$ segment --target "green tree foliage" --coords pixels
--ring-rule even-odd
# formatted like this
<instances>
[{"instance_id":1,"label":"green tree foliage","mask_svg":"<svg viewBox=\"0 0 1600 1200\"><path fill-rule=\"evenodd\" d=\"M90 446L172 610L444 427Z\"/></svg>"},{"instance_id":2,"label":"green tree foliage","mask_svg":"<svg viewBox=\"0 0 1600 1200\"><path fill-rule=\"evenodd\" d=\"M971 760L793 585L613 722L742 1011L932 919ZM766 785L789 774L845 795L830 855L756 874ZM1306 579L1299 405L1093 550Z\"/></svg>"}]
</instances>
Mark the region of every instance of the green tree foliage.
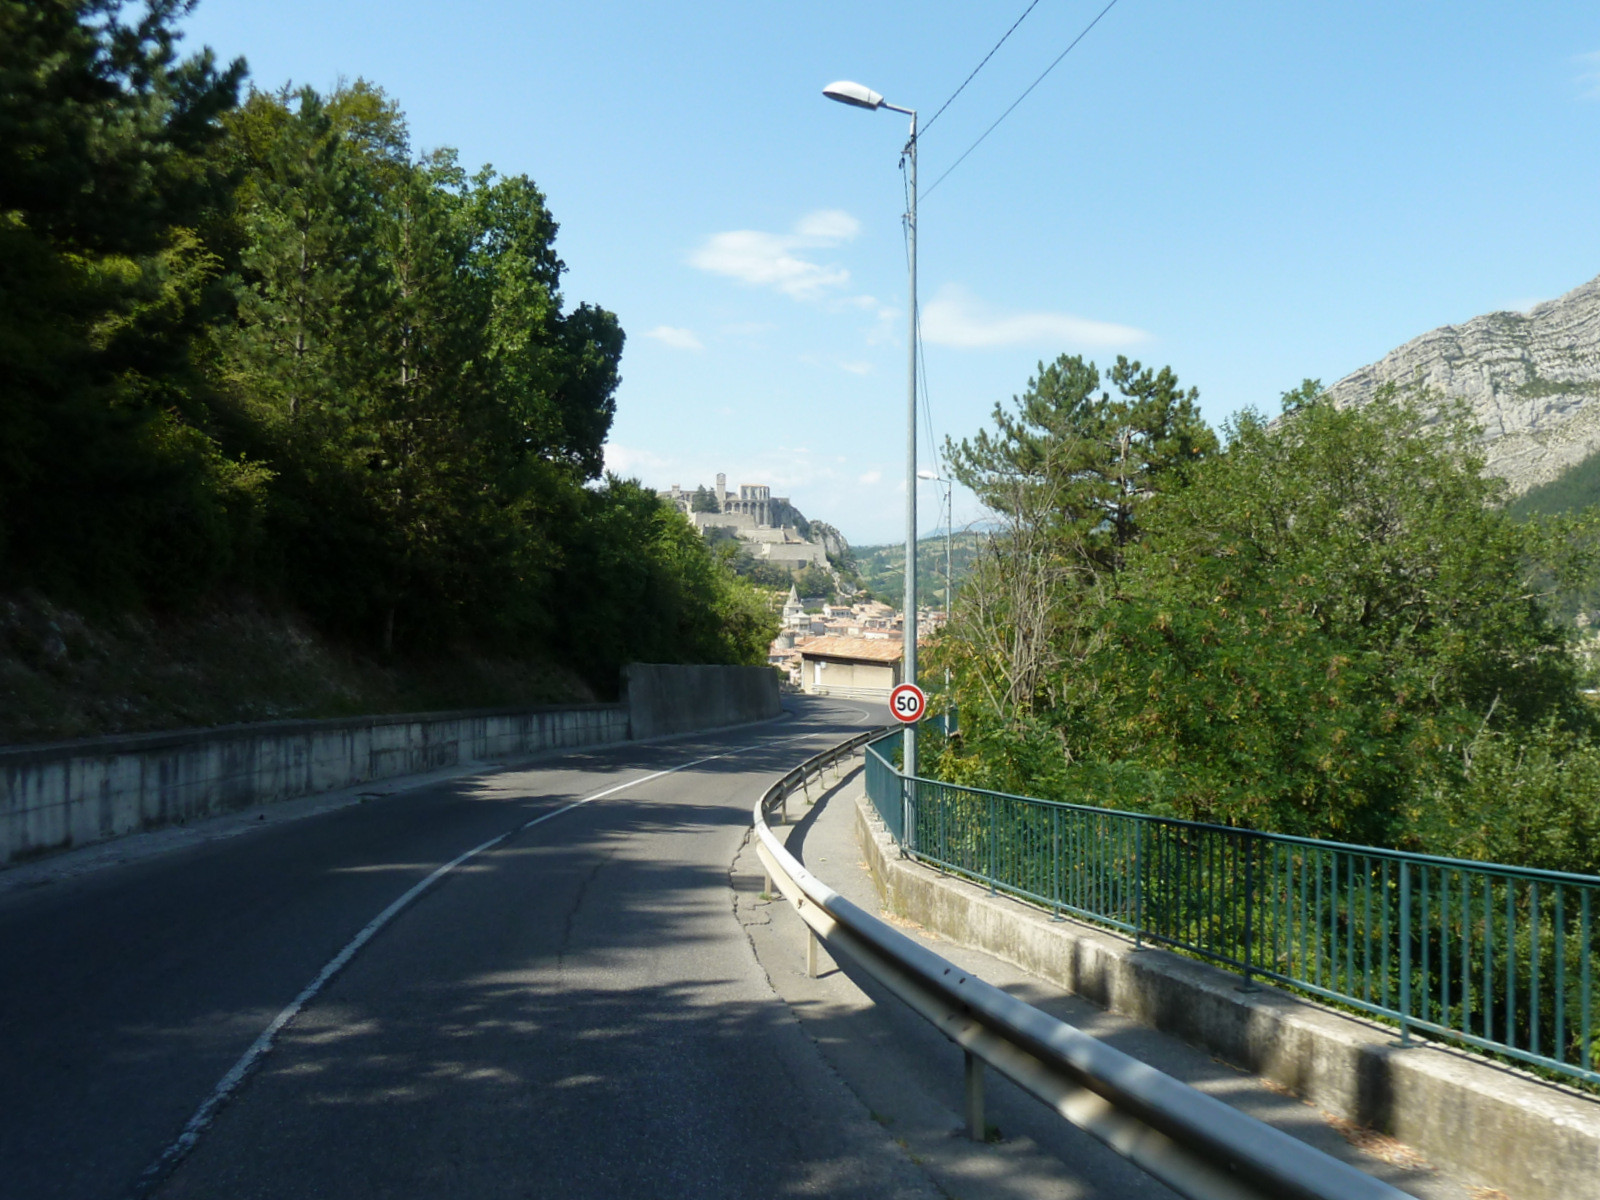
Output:
<instances>
[{"instance_id":1,"label":"green tree foliage","mask_svg":"<svg viewBox=\"0 0 1600 1200\"><path fill-rule=\"evenodd\" d=\"M814 564L809 564L794 573L794 585L802 597L821 597L831 602L835 595L833 576L829 571Z\"/></svg>"},{"instance_id":2,"label":"green tree foliage","mask_svg":"<svg viewBox=\"0 0 1600 1200\"><path fill-rule=\"evenodd\" d=\"M965 600L945 652L992 712L1010 719L1054 708L1064 701L1063 686L1100 638L1101 607L1115 592L1117 574L1141 536L1143 511L1161 491L1180 486L1216 448L1215 436L1198 417L1196 390L1183 391L1170 367L1154 371L1120 356L1107 375L1116 392L1102 389L1099 368L1080 357L1063 355L1036 375L1009 409L997 403L993 430L944 448L951 472L995 513L1002 526L973 561L962 593Z\"/></svg>"},{"instance_id":3,"label":"green tree foliage","mask_svg":"<svg viewBox=\"0 0 1600 1200\"><path fill-rule=\"evenodd\" d=\"M1431 423L1390 394L1359 409L1336 410L1309 383L1286 397L1285 416L1274 424L1249 411L1229 424L1227 446L1140 500L1138 530L1115 573L1085 587L1081 570L1051 577L1031 603L1067 613L1058 624L1078 633L1072 656L1057 655L1028 708L1011 702L984 677L995 674L970 612L960 613L942 652L957 672L968 747L946 752L944 767L966 777L1046 794L1278 831L1571 865L1596 810L1593 789L1577 800L1562 788L1600 779L1587 710L1576 693L1573 655L1536 579L1570 576L1585 569L1570 524L1515 521L1504 508L1503 484L1483 476L1470 431L1460 419ZM1051 548L1014 522L1001 537L1045 556Z\"/></svg>"},{"instance_id":4,"label":"green tree foliage","mask_svg":"<svg viewBox=\"0 0 1600 1200\"><path fill-rule=\"evenodd\" d=\"M325 95L307 87L238 97L244 63L219 71L207 53L179 62L174 25L189 4L154 0L138 24L123 23L116 0L0 1L0 564L5 580L119 604L172 603L224 584L265 590L375 648L439 648L464 638L566 660L608 689L626 659L765 661L765 610L682 521L631 484L600 480L624 337L611 312L563 299L555 222L531 179L484 170L468 177L450 151L413 155L403 114L380 90L362 81Z\"/></svg>"},{"instance_id":5,"label":"green tree foliage","mask_svg":"<svg viewBox=\"0 0 1600 1200\"><path fill-rule=\"evenodd\" d=\"M574 606L564 626L570 635L591 644L602 661L694 662L703 661L763 665L780 624L760 591L728 570L678 510L635 482L607 476L601 489L587 492L568 580L580 596L601 598L600 604Z\"/></svg>"},{"instance_id":6,"label":"green tree foliage","mask_svg":"<svg viewBox=\"0 0 1600 1200\"><path fill-rule=\"evenodd\" d=\"M1094 363L1064 354L1048 367L1041 363L1026 392L1013 400L1014 413L998 403L994 410L995 434L983 431L957 445L947 439L945 456L953 474L989 507L1007 516L1028 507L1069 533L1088 570L1114 569L1123 549L1138 537L1138 509L1172 477L1180 478L1197 459L1215 449L1216 439L1197 414L1198 390L1183 391L1170 368L1153 371L1120 355L1107 375L1117 392L1100 391L1101 375ZM1039 506L1041 494L1049 497L1048 505Z\"/></svg>"},{"instance_id":7,"label":"green tree foliage","mask_svg":"<svg viewBox=\"0 0 1600 1200\"><path fill-rule=\"evenodd\" d=\"M208 53L179 61L172 22L188 7L177 0L154 0L136 25L123 22L116 0L0 1L0 388L0 569L10 581L45 582L99 596L186 586L214 576L225 565L234 525L248 520L259 475L222 455L209 427L204 382L189 357L190 339L216 302L217 259L198 232L226 197L228 181L214 167L210 152L221 134L217 116L234 105L244 63L219 71ZM143 551L156 538L167 542L169 562L155 563Z\"/></svg>"},{"instance_id":8,"label":"green tree foliage","mask_svg":"<svg viewBox=\"0 0 1600 1200\"><path fill-rule=\"evenodd\" d=\"M691 511L697 513L715 513L720 511L720 505L711 490L702 485L696 488L691 501Z\"/></svg>"}]
</instances>

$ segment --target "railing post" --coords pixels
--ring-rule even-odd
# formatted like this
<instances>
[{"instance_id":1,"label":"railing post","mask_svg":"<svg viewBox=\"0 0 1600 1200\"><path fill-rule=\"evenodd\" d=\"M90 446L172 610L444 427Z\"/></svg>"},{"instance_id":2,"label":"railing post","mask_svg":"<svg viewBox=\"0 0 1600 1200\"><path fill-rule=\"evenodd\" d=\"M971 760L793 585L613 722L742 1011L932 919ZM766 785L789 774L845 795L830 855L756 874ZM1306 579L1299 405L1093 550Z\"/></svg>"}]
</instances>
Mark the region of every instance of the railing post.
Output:
<instances>
[{"instance_id":1,"label":"railing post","mask_svg":"<svg viewBox=\"0 0 1600 1200\"><path fill-rule=\"evenodd\" d=\"M1135 949L1141 949L1144 920L1144 892L1143 847L1145 822L1139 820L1135 825L1134 872L1134 909L1133 916Z\"/></svg>"},{"instance_id":2,"label":"railing post","mask_svg":"<svg viewBox=\"0 0 1600 1200\"><path fill-rule=\"evenodd\" d=\"M1411 981L1411 954L1410 863L1408 859L1400 859L1400 974L1399 989L1401 1040L1402 1045L1410 1045L1409 1021L1411 1005L1410 987Z\"/></svg>"},{"instance_id":3,"label":"railing post","mask_svg":"<svg viewBox=\"0 0 1600 1200\"><path fill-rule=\"evenodd\" d=\"M902 771L897 771L896 776L901 782L901 858L909 857L910 823L910 776Z\"/></svg>"},{"instance_id":4,"label":"railing post","mask_svg":"<svg viewBox=\"0 0 1600 1200\"><path fill-rule=\"evenodd\" d=\"M1057 921L1062 920L1061 871L1061 853L1060 822L1061 810L1052 805L1052 897L1054 910L1052 920Z\"/></svg>"},{"instance_id":5,"label":"railing post","mask_svg":"<svg viewBox=\"0 0 1600 1200\"><path fill-rule=\"evenodd\" d=\"M995 797L991 794L988 799L989 830L988 837L989 849L988 876L989 890L992 895L996 892L995 880L997 865L996 857L997 853L997 826Z\"/></svg>"},{"instance_id":6,"label":"railing post","mask_svg":"<svg viewBox=\"0 0 1600 1200\"><path fill-rule=\"evenodd\" d=\"M1244 982L1240 990L1249 992L1257 990L1252 980L1253 960L1254 862L1254 839L1243 836L1240 841L1245 851L1244 940L1243 954L1244 970Z\"/></svg>"},{"instance_id":7,"label":"railing post","mask_svg":"<svg viewBox=\"0 0 1600 1200\"><path fill-rule=\"evenodd\" d=\"M969 1138L980 1143L986 1141L984 1062L967 1049L964 1053L964 1106L966 1127Z\"/></svg>"},{"instance_id":8,"label":"railing post","mask_svg":"<svg viewBox=\"0 0 1600 1200\"><path fill-rule=\"evenodd\" d=\"M819 941L816 932L807 926L806 973L807 977L814 979L818 977L818 949Z\"/></svg>"}]
</instances>

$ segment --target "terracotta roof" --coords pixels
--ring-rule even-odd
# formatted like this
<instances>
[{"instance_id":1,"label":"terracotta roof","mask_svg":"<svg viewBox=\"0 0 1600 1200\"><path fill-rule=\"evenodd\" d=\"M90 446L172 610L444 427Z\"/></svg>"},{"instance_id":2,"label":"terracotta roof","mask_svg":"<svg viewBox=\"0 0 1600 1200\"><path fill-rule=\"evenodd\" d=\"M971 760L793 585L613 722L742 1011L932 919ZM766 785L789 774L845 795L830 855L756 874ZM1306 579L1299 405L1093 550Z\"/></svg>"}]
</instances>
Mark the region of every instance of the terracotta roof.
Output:
<instances>
[{"instance_id":1,"label":"terracotta roof","mask_svg":"<svg viewBox=\"0 0 1600 1200\"><path fill-rule=\"evenodd\" d=\"M804 656L878 662L895 662L902 658L904 646L899 642L834 636L813 638L794 647Z\"/></svg>"}]
</instances>

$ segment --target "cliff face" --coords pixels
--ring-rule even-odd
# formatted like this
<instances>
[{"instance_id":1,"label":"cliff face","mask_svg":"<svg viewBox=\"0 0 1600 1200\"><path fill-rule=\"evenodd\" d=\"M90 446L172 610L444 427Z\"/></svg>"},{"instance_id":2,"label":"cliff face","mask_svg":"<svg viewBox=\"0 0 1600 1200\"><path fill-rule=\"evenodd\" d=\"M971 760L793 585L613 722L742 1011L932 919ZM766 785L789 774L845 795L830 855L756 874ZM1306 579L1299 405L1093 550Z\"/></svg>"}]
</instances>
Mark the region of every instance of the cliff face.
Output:
<instances>
[{"instance_id":1,"label":"cliff face","mask_svg":"<svg viewBox=\"0 0 1600 1200\"><path fill-rule=\"evenodd\" d=\"M1403 392L1420 386L1467 402L1482 431L1488 472L1506 478L1515 494L1548 481L1600 448L1600 277L1557 299L1539 304L1525 313L1497 312L1433 330L1392 351L1380 361L1346 376L1327 391L1337 405L1365 403L1384 383L1395 383Z\"/></svg>"}]
</instances>

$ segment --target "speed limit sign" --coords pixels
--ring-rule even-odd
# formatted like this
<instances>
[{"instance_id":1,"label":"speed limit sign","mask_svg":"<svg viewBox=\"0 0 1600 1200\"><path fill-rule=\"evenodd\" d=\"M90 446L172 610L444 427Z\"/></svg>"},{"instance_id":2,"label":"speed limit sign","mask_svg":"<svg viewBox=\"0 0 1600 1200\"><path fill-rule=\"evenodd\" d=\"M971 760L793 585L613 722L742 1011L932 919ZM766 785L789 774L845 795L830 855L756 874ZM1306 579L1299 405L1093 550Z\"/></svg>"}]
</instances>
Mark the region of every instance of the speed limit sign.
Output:
<instances>
[{"instance_id":1,"label":"speed limit sign","mask_svg":"<svg viewBox=\"0 0 1600 1200\"><path fill-rule=\"evenodd\" d=\"M925 694L916 684L907 682L897 685L889 694L889 704L891 715L898 721L907 725L917 723L925 714L927 703Z\"/></svg>"}]
</instances>

